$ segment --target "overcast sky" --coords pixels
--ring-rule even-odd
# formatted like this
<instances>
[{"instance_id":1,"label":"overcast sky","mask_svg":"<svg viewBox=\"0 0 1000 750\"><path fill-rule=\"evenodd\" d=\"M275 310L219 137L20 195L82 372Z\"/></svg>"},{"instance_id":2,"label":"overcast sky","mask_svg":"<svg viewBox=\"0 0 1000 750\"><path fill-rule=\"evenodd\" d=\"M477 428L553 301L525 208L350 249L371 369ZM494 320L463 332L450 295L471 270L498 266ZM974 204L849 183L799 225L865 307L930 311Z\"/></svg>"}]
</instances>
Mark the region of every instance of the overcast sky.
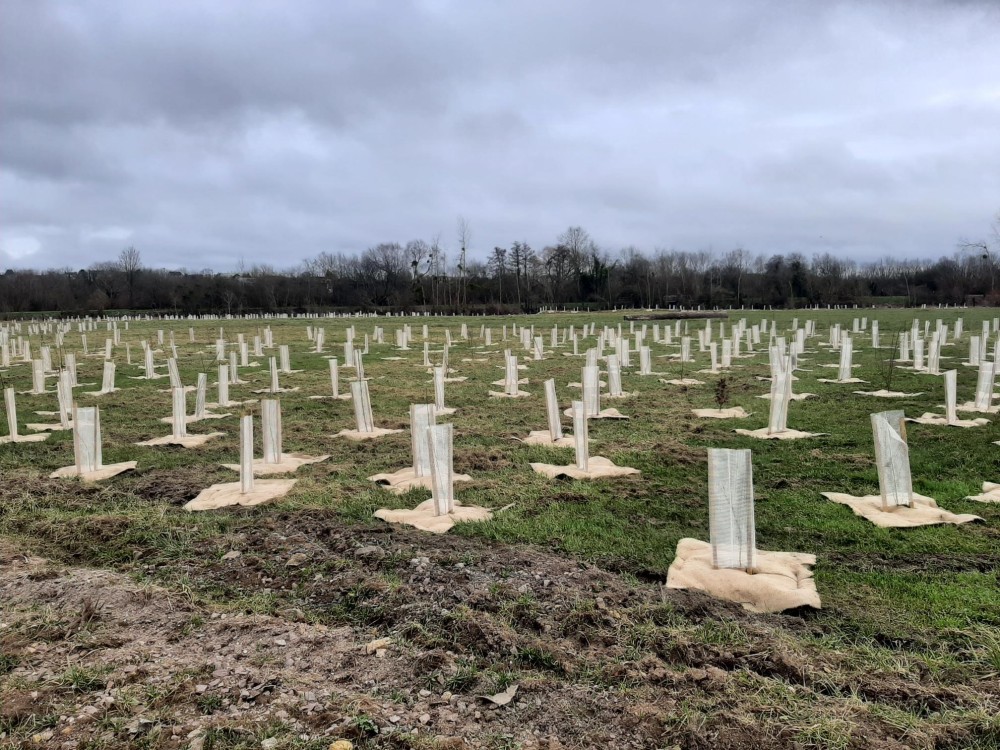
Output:
<instances>
[{"instance_id":1,"label":"overcast sky","mask_svg":"<svg viewBox=\"0 0 1000 750\"><path fill-rule=\"evenodd\" d=\"M623 247L841 253L861 260L884 255L934 257L954 252L958 239L985 237L1000 208L1000 2L905 2L510 0L359 1L3 0L0 4L0 267L80 267L115 257L126 244L138 246L147 265L233 270L241 260L285 268L323 251L354 253L379 242L439 237L454 254L457 216L468 219L475 257L519 239L541 249L570 225L581 225L608 251Z\"/></svg>"}]
</instances>

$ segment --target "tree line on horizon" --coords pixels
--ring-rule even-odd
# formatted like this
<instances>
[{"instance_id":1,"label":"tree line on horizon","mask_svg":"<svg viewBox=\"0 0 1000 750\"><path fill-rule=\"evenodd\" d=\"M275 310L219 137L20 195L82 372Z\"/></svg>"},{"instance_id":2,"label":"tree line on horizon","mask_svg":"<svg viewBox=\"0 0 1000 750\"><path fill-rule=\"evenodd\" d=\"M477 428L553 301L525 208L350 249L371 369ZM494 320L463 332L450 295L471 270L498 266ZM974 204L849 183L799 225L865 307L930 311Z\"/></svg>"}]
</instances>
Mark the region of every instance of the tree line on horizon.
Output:
<instances>
[{"instance_id":1,"label":"tree line on horizon","mask_svg":"<svg viewBox=\"0 0 1000 750\"><path fill-rule=\"evenodd\" d=\"M614 254L601 249L582 227L569 227L554 244L537 250L521 240L492 250L484 261L466 259L471 234L467 223L460 219L458 257L450 261L438 242L379 243L355 255L325 253L284 271L259 263L229 273L178 271L144 267L138 248L124 248L116 259L91 265L87 269L7 270L0 274L0 314L52 312L90 314L129 310L185 314L228 314L345 311L426 310L437 312L500 313L532 312L545 308L609 309L616 307L748 308L752 307L797 308L815 305L847 305L998 304L996 246L989 243L962 243L952 256L931 260L904 260L887 257L861 263L825 253L808 258L799 253L760 255L738 248L726 252L657 250L649 254L630 246Z\"/></svg>"}]
</instances>

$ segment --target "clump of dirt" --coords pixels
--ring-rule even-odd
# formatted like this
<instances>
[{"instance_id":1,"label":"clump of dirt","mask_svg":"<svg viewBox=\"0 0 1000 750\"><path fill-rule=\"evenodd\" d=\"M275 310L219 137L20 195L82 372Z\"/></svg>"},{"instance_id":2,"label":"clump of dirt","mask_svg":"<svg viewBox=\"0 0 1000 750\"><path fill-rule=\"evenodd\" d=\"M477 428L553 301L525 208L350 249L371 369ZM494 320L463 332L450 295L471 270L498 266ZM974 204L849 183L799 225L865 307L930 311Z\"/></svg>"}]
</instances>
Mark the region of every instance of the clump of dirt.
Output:
<instances>
[{"instance_id":1,"label":"clump of dirt","mask_svg":"<svg viewBox=\"0 0 1000 750\"><path fill-rule=\"evenodd\" d=\"M661 440L651 447L658 459L669 465L707 465L707 454L705 449L689 445L678 440Z\"/></svg>"},{"instance_id":2,"label":"clump of dirt","mask_svg":"<svg viewBox=\"0 0 1000 750\"><path fill-rule=\"evenodd\" d=\"M135 476L125 488L139 498L158 504L182 505L194 498L204 489L218 481L220 473L202 466L187 466L174 468L145 471Z\"/></svg>"},{"instance_id":3,"label":"clump of dirt","mask_svg":"<svg viewBox=\"0 0 1000 750\"><path fill-rule=\"evenodd\" d=\"M513 467L514 463L498 447L488 449L457 449L454 453L454 469L456 473L468 474L479 472L493 472Z\"/></svg>"}]
</instances>

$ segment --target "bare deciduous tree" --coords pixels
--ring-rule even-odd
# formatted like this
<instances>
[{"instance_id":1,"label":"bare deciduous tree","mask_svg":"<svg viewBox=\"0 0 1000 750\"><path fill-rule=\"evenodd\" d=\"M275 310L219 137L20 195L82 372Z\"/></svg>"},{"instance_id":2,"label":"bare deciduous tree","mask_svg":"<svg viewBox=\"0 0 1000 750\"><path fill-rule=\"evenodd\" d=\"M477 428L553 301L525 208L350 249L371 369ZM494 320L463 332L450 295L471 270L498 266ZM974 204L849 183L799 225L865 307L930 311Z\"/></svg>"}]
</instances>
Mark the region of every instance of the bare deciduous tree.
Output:
<instances>
[{"instance_id":1,"label":"bare deciduous tree","mask_svg":"<svg viewBox=\"0 0 1000 750\"><path fill-rule=\"evenodd\" d=\"M125 277L129 300L129 304L132 304L134 293L135 280L137 275L141 268L141 255L138 249L132 246L123 249L119 255L118 261L118 265Z\"/></svg>"},{"instance_id":2,"label":"bare deciduous tree","mask_svg":"<svg viewBox=\"0 0 1000 750\"><path fill-rule=\"evenodd\" d=\"M503 305L503 278L506 272L507 249L498 246L494 248L489 260L489 268L493 273L498 285L498 304Z\"/></svg>"}]
</instances>

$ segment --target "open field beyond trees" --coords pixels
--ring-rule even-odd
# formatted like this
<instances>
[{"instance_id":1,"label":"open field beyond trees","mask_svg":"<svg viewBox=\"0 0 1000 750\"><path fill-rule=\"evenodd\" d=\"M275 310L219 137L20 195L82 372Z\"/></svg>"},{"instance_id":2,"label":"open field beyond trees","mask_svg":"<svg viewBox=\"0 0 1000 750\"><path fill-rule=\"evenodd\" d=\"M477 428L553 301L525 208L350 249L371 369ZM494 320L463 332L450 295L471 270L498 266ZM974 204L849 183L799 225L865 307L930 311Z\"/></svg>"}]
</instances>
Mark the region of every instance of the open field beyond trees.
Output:
<instances>
[{"instance_id":1,"label":"open field beyond trees","mask_svg":"<svg viewBox=\"0 0 1000 750\"><path fill-rule=\"evenodd\" d=\"M94 485L47 475L74 462L71 431L57 431L45 442L0 446L0 748L328 748L339 739L361 748L948 748L1000 748L1000 505L962 499L1000 477L1000 418L974 430L917 424L908 427L913 488L952 512L979 514L985 522L898 530L879 528L820 496L823 491L878 494L870 413L903 408L908 416L941 410L943 378L886 365L897 334L914 320L964 321L964 336L944 347L941 370L958 369L958 402L972 401L977 370L961 366L990 309L732 312L728 322L776 320L779 335L811 318L818 333L807 341L794 389L818 395L790 405L789 426L828 435L803 441L755 440L732 432L768 424L767 339L721 374L693 375L709 361L693 342L694 364L669 359L679 348L647 340L657 375L639 377L637 355L622 377L633 397L612 403L631 420L590 422L591 453L640 470L642 475L595 481L550 480L531 471L529 462L570 463L573 449L526 446L516 439L546 427L543 381L554 377L562 408L577 398L582 359L550 347L549 330L587 323L629 329L621 314L550 314L501 318L381 318L131 321L114 353L119 391L95 399L75 390L78 405L100 404L105 463L137 460L137 470ZM191 450L134 445L170 431L160 420L172 411L166 380L130 380L141 373L140 339L151 341L161 366L170 348L156 345L156 330L175 331L182 382L216 378L215 339L257 335L265 325L290 349L294 374L281 374L282 386L300 389L281 396L285 450L332 457L299 470L293 491L277 503L193 513L181 507L210 484L233 481L239 446L237 416L189 426L190 433L222 431L225 436ZM708 447L752 448L759 548L813 553L822 609L758 615L695 591L666 590L663 585L680 538L708 539L706 451ZM427 324L434 363L451 329L450 367L467 380L445 386L454 426L454 469L473 478L455 489L461 503L506 509L484 523L461 524L442 536L387 524L371 516L377 508L412 508L430 493L389 494L366 477L410 465L409 406L433 401L431 378L423 364L422 325ZM355 424L351 401L309 400L330 391L327 355L341 356L346 327L355 326L358 345L380 325L386 344L372 342L364 361L376 424L404 431L364 443L331 436ZM872 390L885 387L923 395L890 401L852 394L859 386L819 383L838 356L826 346L829 328L863 316L880 322L882 349L872 349L868 334L854 334L855 374ZM490 399L491 382L503 377L503 348L519 356L530 398ZM753 413L743 420L698 419L690 410L715 406L718 379L726 378L729 405ZM268 361L276 347L239 372L247 384L229 387L233 399L269 385ZM535 326L547 356L537 362L503 326ZM56 409L56 395L18 395L21 431L36 411ZM0 374L3 387L30 390L31 367L19 362ZM103 358L79 356L79 381L100 384ZM396 350L393 332L406 322L414 329L410 350ZM326 352L315 353L305 326L325 328ZM483 699L515 685L515 699L500 708ZM669 386L659 378L698 377L704 386ZM90 335L90 348L103 353L104 323ZM65 338L65 351L81 351L76 327ZM490 326L494 345L484 350L479 327ZM342 369L342 391L353 371ZM581 355L596 339L580 340Z\"/></svg>"}]
</instances>

